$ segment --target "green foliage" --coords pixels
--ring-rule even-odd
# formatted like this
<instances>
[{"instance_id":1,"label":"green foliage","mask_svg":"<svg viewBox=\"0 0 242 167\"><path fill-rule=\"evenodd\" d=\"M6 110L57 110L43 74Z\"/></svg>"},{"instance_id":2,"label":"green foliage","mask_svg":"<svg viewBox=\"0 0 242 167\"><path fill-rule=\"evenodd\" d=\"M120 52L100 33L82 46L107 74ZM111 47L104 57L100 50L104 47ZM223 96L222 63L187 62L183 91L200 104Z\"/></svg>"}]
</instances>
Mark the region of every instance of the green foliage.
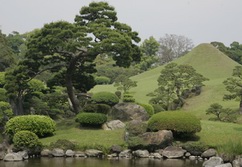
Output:
<instances>
[{"instance_id":1,"label":"green foliage","mask_svg":"<svg viewBox=\"0 0 242 167\"><path fill-rule=\"evenodd\" d=\"M126 126L126 131L128 132L129 136L130 137L137 136L142 134L146 132L147 130L147 126L148 126L146 122L138 121L131 121L127 123Z\"/></svg>"},{"instance_id":2,"label":"green foliage","mask_svg":"<svg viewBox=\"0 0 242 167\"><path fill-rule=\"evenodd\" d=\"M122 93L121 91L115 91L115 95L120 99L121 99Z\"/></svg>"},{"instance_id":3,"label":"green foliage","mask_svg":"<svg viewBox=\"0 0 242 167\"><path fill-rule=\"evenodd\" d=\"M148 37L150 38L144 40L140 47L141 47L141 51L146 55L144 56L155 56L157 53L159 49L160 44L159 43L152 35L151 37Z\"/></svg>"},{"instance_id":4,"label":"green foliage","mask_svg":"<svg viewBox=\"0 0 242 167\"><path fill-rule=\"evenodd\" d=\"M105 76L98 76L94 78L96 79L95 80L96 84L101 85L105 84L109 84L111 80L109 80L111 79Z\"/></svg>"},{"instance_id":5,"label":"green foliage","mask_svg":"<svg viewBox=\"0 0 242 167\"><path fill-rule=\"evenodd\" d=\"M201 125L200 120L193 115L185 112L179 111L165 111L167 112L162 112L155 114L149 119L148 123L148 127L151 131L166 130L172 130L175 135L191 135L197 132L201 131Z\"/></svg>"},{"instance_id":6,"label":"green foliage","mask_svg":"<svg viewBox=\"0 0 242 167\"><path fill-rule=\"evenodd\" d=\"M149 104L139 103L138 104L143 107L144 107L146 111L149 115L150 116L152 116L154 114L154 110L153 106Z\"/></svg>"},{"instance_id":7,"label":"green foliage","mask_svg":"<svg viewBox=\"0 0 242 167\"><path fill-rule=\"evenodd\" d=\"M27 130L21 130L23 131L19 131L14 135L13 140L14 145L15 149L20 150L27 150L29 154L30 153L36 153L41 151L42 145L37 135L34 133Z\"/></svg>"},{"instance_id":8,"label":"green foliage","mask_svg":"<svg viewBox=\"0 0 242 167\"><path fill-rule=\"evenodd\" d=\"M46 116L36 115L25 115L23 116L17 116L12 118L6 123L5 130L6 134L7 134L11 137L16 133L23 130L27 130L32 132L36 134L36 135L40 137L44 137L49 136L54 134L56 123L50 118Z\"/></svg>"},{"instance_id":9,"label":"green foliage","mask_svg":"<svg viewBox=\"0 0 242 167\"><path fill-rule=\"evenodd\" d=\"M0 88L4 88L3 87L5 83L5 72L0 72Z\"/></svg>"},{"instance_id":10,"label":"green foliage","mask_svg":"<svg viewBox=\"0 0 242 167\"><path fill-rule=\"evenodd\" d=\"M137 81L133 81L130 79L129 78L127 75L122 75L118 76L115 80L115 82L114 86L117 87L117 90L120 90L124 92L125 93L129 91L131 89L129 88L136 87L137 85Z\"/></svg>"},{"instance_id":11,"label":"green foliage","mask_svg":"<svg viewBox=\"0 0 242 167\"><path fill-rule=\"evenodd\" d=\"M203 143L199 142L187 142L181 145L180 146L189 152L193 155L199 156L205 151L209 148L208 146Z\"/></svg>"},{"instance_id":12,"label":"green foliage","mask_svg":"<svg viewBox=\"0 0 242 167\"><path fill-rule=\"evenodd\" d=\"M68 140L64 139L59 139L55 142L50 143L49 147L52 149L57 148L59 148L65 150L69 149L74 150L77 148L76 144Z\"/></svg>"},{"instance_id":13,"label":"green foliage","mask_svg":"<svg viewBox=\"0 0 242 167\"><path fill-rule=\"evenodd\" d=\"M123 102L127 102L134 103L135 101L135 100L132 94L126 92L125 94L124 92L123 98Z\"/></svg>"},{"instance_id":14,"label":"green foliage","mask_svg":"<svg viewBox=\"0 0 242 167\"><path fill-rule=\"evenodd\" d=\"M13 117L13 113L11 107L9 103L2 101L0 101L0 132L2 127L3 128L8 120Z\"/></svg>"},{"instance_id":15,"label":"green foliage","mask_svg":"<svg viewBox=\"0 0 242 167\"><path fill-rule=\"evenodd\" d=\"M185 101L183 95L185 91L191 91L197 87L202 87L204 81L209 80L200 74L196 72L196 71L192 66L188 65L178 65L175 63L171 63L167 65L166 65L164 69L162 70L160 75L158 79L158 89L155 90L154 93L150 93L149 95L154 97L150 100L151 105L152 104L160 104L164 109L169 110L173 110L178 109L182 107Z\"/></svg>"},{"instance_id":16,"label":"green foliage","mask_svg":"<svg viewBox=\"0 0 242 167\"><path fill-rule=\"evenodd\" d=\"M211 104L209 108L206 110L206 114L212 114L216 116L216 119L215 120L227 122L236 122L237 117L236 116L238 115L237 111L235 111L231 109L227 108L223 108L223 106L217 103L213 103L215 104Z\"/></svg>"},{"instance_id":17,"label":"green foliage","mask_svg":"<svg viewBox=\"0 0 242 167\"><path fill-rule=\"evenodd\" d=\"M83 111L85 112L92 113L97 113L108 114L111 109L111 107L109 105L105 104L96 104L90 103L92 104L88 104L83 107Z\"/></svg>"},{"instance_id":18,"label":"green foliage","mask_svg":"<svg viewBox=\"0 0 242 167\"><path fill-rule=\"evenodd\" d=\"M7 101L8 99L6 95L6 90L4 88L0 88L0 101Z\"/></svg>"},{"instance_id":19,"label":"green foliage","mask_svg":"<svg viewBox=\"0 0 242 167\"><path fill-rule=\"evenodd\" d=\"M159 104L152 104L152 106L154 109L154 113L158 113L162 111L165 111L163 107Z\"/></svg>"},{"instance_id":20,"label":"green foliage","mask_svg":"<svg viewBox=\"0 0 242 167\"><path fill-rule=\"evenodd\" d=\"M229 140L228 142L224 143L223 144L218 146L217 149L220 155L223 154L224 154L231 157L231 156L234 157L238 155L241 155L242 153L242 145L241 141L233 140Z\"/></svg>"},{"instance_id":21,"label":"green foliage","mask_svg":"<svg viewBox=\"0 0 242 167\"><path fill-rule=\"evenodd\" d=\"M79 113L76 117L76 122L80 123L80 125L85 126L89 126L94 127L99 126L106 122L107 120L107 116L105 114L97 113Z\"/></svg>"},{"instance_id":22,"label":"green foliage","mask_svg":"<svg viewBox=\"0 0 242 167\"><path fill-rule=\"evenodd\" d=\"M109 92L97 92L99 93L94 93L96 94L92 95L91 100L96 103L101 103L106 104L112 106L118 103L119 102L119 98L113 93Z\"/></svg>"}]
</instances>

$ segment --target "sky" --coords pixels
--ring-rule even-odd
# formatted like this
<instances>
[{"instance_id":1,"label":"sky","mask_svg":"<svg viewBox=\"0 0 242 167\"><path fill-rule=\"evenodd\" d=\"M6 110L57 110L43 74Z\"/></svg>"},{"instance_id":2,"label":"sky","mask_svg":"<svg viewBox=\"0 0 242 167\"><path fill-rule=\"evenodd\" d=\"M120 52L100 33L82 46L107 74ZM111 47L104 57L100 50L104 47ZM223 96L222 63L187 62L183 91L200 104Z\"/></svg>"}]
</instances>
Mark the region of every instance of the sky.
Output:
<instances>
[{"instance_id":1,"label":"sky","mask_svg":"<svg viewBox=\"0 0 242 167\"><path fill-rule=\"evenodd\" d=\"M227 46L234 41L242 42L242 0L104 0L114 7L117 12L118 18L120 22L125 23L131 26L133 30L138 32L142 40L146 39L152 36L158 40L166 34L171 34L182 35L192 40L195 45L202 43L209 43L213 41L223 42ZM94 0L0 0L0 28L4 34L8 34L13 31L17 31L21 33L32 31L34 29L43 27L44 24L62 20L73 22L74 18L79 12L82 6L86 6Z\"/></svg>"}]
</instances>

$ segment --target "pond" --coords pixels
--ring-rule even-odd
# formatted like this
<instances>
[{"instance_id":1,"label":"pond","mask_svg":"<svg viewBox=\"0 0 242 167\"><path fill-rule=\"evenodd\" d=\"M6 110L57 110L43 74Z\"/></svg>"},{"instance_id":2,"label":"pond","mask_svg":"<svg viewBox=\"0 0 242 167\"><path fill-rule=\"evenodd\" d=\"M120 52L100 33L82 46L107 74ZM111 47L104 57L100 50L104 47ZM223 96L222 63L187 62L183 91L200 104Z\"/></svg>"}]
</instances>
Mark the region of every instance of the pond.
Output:
<instances>
[{"instance_id":1,"label":"pond","mask_svg":"<svg viewBox=\"0 0 242 167\"><path fill-rule=\"evenodd\" d=\"M194 161L179 159L168 159L164 160L152 159L145 158L141 159L121 159L117 160L111 159L112 160L107 159L87 158L36 158L34 159L30 159L25 161L17 162L6 162L0 161L0 167L115 167L148 167L202 167L202 162Z\"/></svg>"}]
</instances>

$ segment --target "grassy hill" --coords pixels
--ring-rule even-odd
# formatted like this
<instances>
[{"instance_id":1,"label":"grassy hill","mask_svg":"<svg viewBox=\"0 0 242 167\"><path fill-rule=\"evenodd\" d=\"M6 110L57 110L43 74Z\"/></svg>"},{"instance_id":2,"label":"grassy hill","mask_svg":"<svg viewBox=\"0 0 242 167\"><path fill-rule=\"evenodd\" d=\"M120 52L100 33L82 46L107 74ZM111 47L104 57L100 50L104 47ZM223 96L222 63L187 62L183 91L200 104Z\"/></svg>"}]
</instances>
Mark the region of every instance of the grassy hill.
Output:
<instances>
[{"instance_id":1,"label":"grassy hill","mask_svg":"<svg viewBox=\"0 0 242 167\"><path fill-rule=\"evenodd\" d=\"M183 110L192 112L197 116L202 119L206 119L212 116L206 116L205 111L211 104L216 102L228 107L236 108L238 106L238 102L232 101L223 101L223 96L226 91L222 82L227 78L231 76L233 68L238 64L210 44L201 44L196 47L190 52L186 55L180 58L173 61L178 64L185 64L193 66L197 72L210 79L206 81L202 91L201 95L188 99L187 98L187 102L183 108ZM165 66L161 66L156 68L135 76L130 79L134 80L138 82L137 87L130 89L134 96L137 102L148 103L150 97L146 96L147 94L151 92L157 88L157 80L160 74L160 72ZM91 92L108 91L113 91L117 90L111 85L99 85L92 89Z\"/></svg>"}]
</instances>

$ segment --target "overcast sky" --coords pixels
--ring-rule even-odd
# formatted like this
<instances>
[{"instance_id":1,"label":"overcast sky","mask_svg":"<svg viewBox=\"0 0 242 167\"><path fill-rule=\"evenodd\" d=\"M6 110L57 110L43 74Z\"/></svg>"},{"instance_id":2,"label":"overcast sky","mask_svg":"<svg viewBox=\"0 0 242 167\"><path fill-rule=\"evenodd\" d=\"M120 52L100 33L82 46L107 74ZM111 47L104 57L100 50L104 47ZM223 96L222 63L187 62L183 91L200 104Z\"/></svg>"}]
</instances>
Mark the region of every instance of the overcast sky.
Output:
<instances>
[{"instance_id":1,"label":"overcast sky","mask_svg":"<svg viewBox=\"0 0 242 167\"><path fill-rule=\"evenodd\" d=\"M130 25L135 31L139 32L140 36L143 40L152 36L158 39L166 34L173 34L182 35L192 39L196 46L198 43L208 43L214 41L219 41L228 45L234 41L242 42L242 0L106 0L110 5L114 6L118 14L119 21ZM41 28L46 23L62 20L73 22L75 15L78 13L82 6L86 6L94 0L0 0L0 29L6 34L16 31L22 33L30 31L36 28Z\"/></svg>"}]
</instances>

